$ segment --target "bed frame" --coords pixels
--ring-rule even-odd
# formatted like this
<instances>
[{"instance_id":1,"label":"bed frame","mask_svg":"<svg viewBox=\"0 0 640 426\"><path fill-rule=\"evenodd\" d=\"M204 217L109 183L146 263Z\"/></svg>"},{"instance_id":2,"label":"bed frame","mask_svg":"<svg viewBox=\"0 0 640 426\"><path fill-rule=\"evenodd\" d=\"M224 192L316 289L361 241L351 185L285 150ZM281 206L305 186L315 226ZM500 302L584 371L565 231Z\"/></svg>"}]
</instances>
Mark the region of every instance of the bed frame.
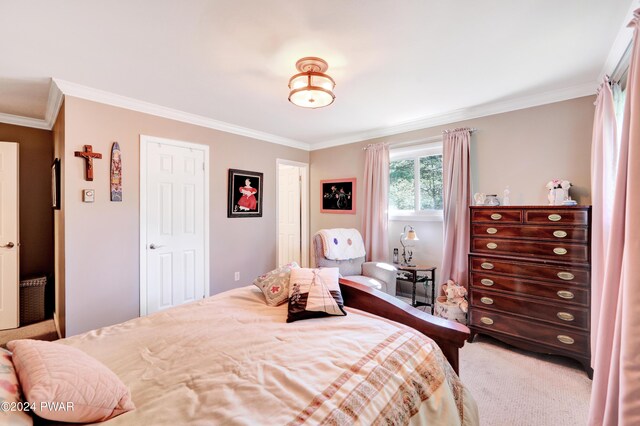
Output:
<instances>
[{"instance_id":1,"label":"bed frame","mask_svg":"<svg viewBox=\"0 0 640 426\"><path fill-rule=\"evenodd\" d=\"M464 325L434 316L421 311L398 299L380 291L358 283L341 278L339 279L344 305L364 311L401 323L415 329L432 339L436 342L455 371L459 375L459 350L464 344L471 331Z\"/></svg>"}]
</instances>

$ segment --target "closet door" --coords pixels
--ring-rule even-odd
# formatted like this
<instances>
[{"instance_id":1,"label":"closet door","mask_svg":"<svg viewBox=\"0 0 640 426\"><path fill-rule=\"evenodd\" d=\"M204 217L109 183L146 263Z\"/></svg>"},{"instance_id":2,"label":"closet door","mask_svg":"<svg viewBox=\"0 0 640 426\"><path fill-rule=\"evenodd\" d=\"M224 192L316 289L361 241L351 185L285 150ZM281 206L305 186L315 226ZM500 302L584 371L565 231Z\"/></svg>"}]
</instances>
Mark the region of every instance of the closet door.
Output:
<instances>
[{"instance_id":1,"label":"closet door","mask_svg":"<svg viewBox=\"0 0 640 426\"><path fill-rule=\"evenodd\" d=\"M141 179L142 191L144 191L142 221L144 227L142 240L144 277L141 281L141 316L203 298L208 295L209 282L208 278L209 260L207 253L208 237L208 165L209 155L207 146L144 136L141 140L145 147L141 151L141 160L144 172Z\"/></svg>"},{"instance_id":2,"label":"closet door","mask_svg":"<svg viewBox=\"0 0 640 426\"><path fill-rule=\"evenodd\" d=\"M0 329L16 328L19 324L19 262L18 225L18 143L0 142Z\"/></svg>"}]
</instances>

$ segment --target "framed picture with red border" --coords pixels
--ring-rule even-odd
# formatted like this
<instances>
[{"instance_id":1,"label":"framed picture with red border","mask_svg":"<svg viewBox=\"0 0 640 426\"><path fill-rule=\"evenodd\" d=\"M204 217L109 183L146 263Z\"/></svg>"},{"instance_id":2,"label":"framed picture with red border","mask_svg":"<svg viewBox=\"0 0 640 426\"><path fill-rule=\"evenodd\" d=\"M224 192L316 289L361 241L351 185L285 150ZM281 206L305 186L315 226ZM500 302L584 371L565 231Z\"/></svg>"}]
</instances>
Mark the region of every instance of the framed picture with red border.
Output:
<instances>
[{"instance_id":1,"label":"framed picture with red border","mask_svg":"<svg viewBox=\"0 0 640 426\"><path fill-rule=\"evenodd\" d=\"M321 180L321 213L344 214L355 214L356 210L356 178L342 178L344 179Z\"/></svg>"}]
</instances>

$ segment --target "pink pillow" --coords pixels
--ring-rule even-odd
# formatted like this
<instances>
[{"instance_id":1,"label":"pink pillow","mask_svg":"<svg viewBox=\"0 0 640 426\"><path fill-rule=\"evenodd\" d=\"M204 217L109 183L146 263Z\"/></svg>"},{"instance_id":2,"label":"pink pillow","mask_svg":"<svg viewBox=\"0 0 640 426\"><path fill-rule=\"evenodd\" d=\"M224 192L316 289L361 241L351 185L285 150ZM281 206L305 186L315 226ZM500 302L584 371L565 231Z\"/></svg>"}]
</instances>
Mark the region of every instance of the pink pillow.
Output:
<instances>
[{"instance_id":1,"label":"pink pillow","mask_svg":"<svg viewBox=\"0 0 640 426\"><path fill-rule=\"evenodd\" d=\"M5 350L0 348L0 402L4 404L0 409L0 424L16 426L29 426L33 425L33 420L26 410L20 409L22 406L21 392L17 376L13 366L11 353Z\"/></svg>"},{"instance_id":2,"label":"pink pillow","mask_svg":"<svg viewBox=\"0 0 640 426\"><path fill-rule=\"evenodd\" d=\"M17 340L9 342L7 346L13 353L13 362L26 400L35 406L35 414L48 420L79 423L103 421L135 409L128 389L114 373L98 361L76 348L59 343L34 340Z\"/></svg>"}]
</instances>

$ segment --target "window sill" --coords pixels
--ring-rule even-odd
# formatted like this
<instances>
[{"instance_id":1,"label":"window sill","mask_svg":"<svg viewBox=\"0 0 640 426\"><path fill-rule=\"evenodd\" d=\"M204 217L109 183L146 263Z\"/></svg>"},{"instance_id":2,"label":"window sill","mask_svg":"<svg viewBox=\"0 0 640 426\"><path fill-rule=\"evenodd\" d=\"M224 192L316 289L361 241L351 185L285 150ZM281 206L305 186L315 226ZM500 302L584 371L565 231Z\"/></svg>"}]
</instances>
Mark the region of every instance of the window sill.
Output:
<instances>
[{"instance_id":1,"label":"window sill","mask_svg":"<svg viewBox=\"0 0 640 426\"><path fill-rule=\"evenodd\" d=\"M389 214L389 221L408 221L431 222L443 222L443 215L441 214L422 215L414 214Z\"/></svg>"}]
</instances>

